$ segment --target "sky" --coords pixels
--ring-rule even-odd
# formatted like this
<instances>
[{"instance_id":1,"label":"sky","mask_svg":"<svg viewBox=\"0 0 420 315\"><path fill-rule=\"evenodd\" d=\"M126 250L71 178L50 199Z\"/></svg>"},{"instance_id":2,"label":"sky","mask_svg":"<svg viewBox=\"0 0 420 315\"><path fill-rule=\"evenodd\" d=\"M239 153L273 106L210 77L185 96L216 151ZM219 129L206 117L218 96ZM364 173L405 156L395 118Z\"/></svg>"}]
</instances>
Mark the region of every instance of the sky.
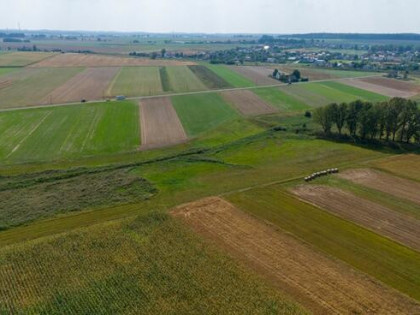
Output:
<instances>
[{"instance_id":1,"label":"sky","mask_svg":"<svg viewBox=\"0 0 420 315\"><path fill-rule=\"evenodd\" d=\"M120 31L161 33L168 32L207 33L267 33L280 34L322 32L381 33L400 33L405 32L420 33L420 0L0 0L0 29L17 29L20 24L20 29L35 30L41 29L60 30Z\"/></svg>"}]
</instances>

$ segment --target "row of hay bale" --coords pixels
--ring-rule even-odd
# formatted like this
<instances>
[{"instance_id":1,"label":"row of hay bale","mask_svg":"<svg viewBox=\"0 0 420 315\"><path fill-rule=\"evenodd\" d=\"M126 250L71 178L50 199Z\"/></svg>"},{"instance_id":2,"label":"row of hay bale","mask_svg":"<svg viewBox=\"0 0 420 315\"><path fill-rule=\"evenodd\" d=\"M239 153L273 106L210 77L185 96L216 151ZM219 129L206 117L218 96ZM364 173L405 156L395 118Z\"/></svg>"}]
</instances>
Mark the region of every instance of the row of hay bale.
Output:
<instances>
[{"instance_id":1,"label":"row of hay bale","mask_svg":"<svg viewBox=\"0 0 420 315\"><path fill-rule=\"evenodd\" d=\"M329 169L322 171L311 174L311 175L304 178L305 181L308 182L317 178L323 176L330 174L338 173L339 171L339 169L337 168L331 168L333 169Z\"/></svg>"}]
</instances>

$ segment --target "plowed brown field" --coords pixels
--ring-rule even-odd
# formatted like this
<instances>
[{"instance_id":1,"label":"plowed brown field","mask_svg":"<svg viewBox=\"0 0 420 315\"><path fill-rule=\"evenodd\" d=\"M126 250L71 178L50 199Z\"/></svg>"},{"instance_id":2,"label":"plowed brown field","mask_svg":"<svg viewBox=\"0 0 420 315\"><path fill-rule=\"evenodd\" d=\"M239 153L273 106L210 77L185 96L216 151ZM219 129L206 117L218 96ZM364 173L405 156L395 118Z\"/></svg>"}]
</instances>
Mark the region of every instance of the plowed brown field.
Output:
<instances>
[{"instance_id":1,"label":"plowed brown field","mask_svg":"<svg viewBox=\"0 0 420 315\"><path fill-rule=\"evenodd\" d=\"M142 66L162 66L193 65L196 63L173 60L155 60L143 58L135 58L111 56L88 54L67 53L65 54L60 54L32 65L30 67L97 67Z\"/></svg>"},{"instance_id":2,"label":"plowed brown field","mask_svg":"<svg viewBox=\"0 0 420 315\"><path fill-rule=\"evenodd\" d=\"M413 92L401 90L381 85L375 84L365 81L364 80L366 79L346 79L339 81L341 82L348 85L376 93L384 95L390 97L397 97L408 98L413 96L417 94L416 92Z\"/></svg>"},{"instance_id":3,"label":"plowed brown field","mask_svg":"<svg viewBox=\"0 0 420 315\"><path fill-rule=\"evenodd\" d=\"M368 169L356 169L354 170L349 170L342 173L339 176L343 178L354 182L395 196L400 198L409 200L418 204L420 204L420 183L401 178L376 171Z\"/></svg>"},{"instance_id":4,"label":"plowed brown field","mask_svg":"<svg viewBox=\"0 0 420 315\"><path fill-rule=\"evenodd\" d=\"M175 216L181 218L192 226L195 231L213 241L218 245L227 250L233 256L263 275L275 285L314 312L320 314L340 313L345 314L355 313L412 314L420 312L420 305L402 294L387 288L373 279L352 269L348 266L340 262L324 256L288 234L254 218L239 210L224 200L216 197L212 197L177 207L171 212Z\"/></svg>"},{"instance_id":5,"label":"plowed brown field","mask_svg":"<svg viewBox=\"0 0 420 315\"><path fill-rule=\"evenodd\" d=\"M420 250L420 222L411 216L407 216L365 199L359 197L339 189L323 186L307 185L303 185L293 189L293 193L305 200L347 220L349 220L368 228L378 233L393 239L417 250Z\"/></svg>"},{"instance_id":6,"label":"plowed brown field","mask_svg":"<svg viewBox=\"0 0 420 315\"><path fill-rule=\"evenodd\" d=\"M228 103L230 103L240 111L244 115L255 115L268 114L277 112L277 110L262 100L256 95L252 92L248 90L237 90L231 91L222 92L222 95Z\"/></svg>"},{"instance_id":7,"label":"plowed brown field","mask_svg":"<svg viewBox=\"0 0 420 315\"><path fill-rule=\"evenodd\" d=\"M75 101L79 101L82 99L91 100L104 99L106 91L112 80L118 72L120 68L114 67L109 68L89 68L78 74L59 87L49 94L42 100L41 104L58 103L63 103Z\"/></svg>"},{"instance_id":8,"label":"plowed brown field","mask_svg":"<svg viewBox=\"0 0 420 315\"><path fill-rule=\"evenodd\" d=\"M148 149L166 146L184 142L187 140L187 136L172 104L170 99L162 97L163 98L156 98L143 100L140 102L141 136L141 149Z\"/></svg>"}]
</instances>

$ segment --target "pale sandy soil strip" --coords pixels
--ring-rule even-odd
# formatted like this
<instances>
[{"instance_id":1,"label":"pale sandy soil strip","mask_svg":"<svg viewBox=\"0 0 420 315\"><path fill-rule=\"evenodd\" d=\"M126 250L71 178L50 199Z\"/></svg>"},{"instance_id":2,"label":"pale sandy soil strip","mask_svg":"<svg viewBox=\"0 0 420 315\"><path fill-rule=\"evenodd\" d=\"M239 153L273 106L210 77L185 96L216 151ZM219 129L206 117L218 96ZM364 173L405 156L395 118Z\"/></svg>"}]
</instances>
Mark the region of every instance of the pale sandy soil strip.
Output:
<instances>
[{"instance_id":1,"label":"pale sandy soil strip","mask_svg":"<svg viewBox=\"0 0 420 315\"><path fill-rule=\"evenodd\" d=\"M368 276L358 272L341 262L325 256L288 234L254 218L246 214L224 200L217 197L211 197L177 207L171 212L174 216L179 217L192 226L195 231L212 241L226 250L234 257L238 259L268 279L275 285L311 310L318 314L356 314L376 313L385 314L414 314L420 312L420 305L414 301L398 292L384 286Z\"/></svg>"},{"instance_id":2,"label":"pale sandy soil strip","mask_svg":"<svg viewBox=\"0 0 420 315\"><path fill-rule=\"evenodd\" d=\"M106 67L104 68L89 68L73 77L65 83L57 88L45 97L41 102L42 104L55 103L62 103L74 101L79 101L83 99L87 100L91 100L103 98L106 96L106 92L109 85L120 69L116 67Z\"/></svg>"},{"instance_id":3,"label":"pale sandy soil strip","mask_svg":"<svg viewBox=\"0 0 420 315\"><path fill-rule=\"evenodd\" d=\"M143 100L139 103L140 109L141 141L141 145L140 149L147 149L161 147L181 143L187 141L187 136L172 104L170 98L162 97L163 98L158 98Z\"/></svg>"},{"instance_id":4,"label":"pale sandy soil strip","mask_svg":"<svg viewBox=\"0 0 420 315\"><path fill-rule=\"evenodd\" d=\"M269 114L277 112L277 110L265 102L252 92L248 90L240 90L238 91L229 91L221 93L223 97L227 102L231 104L236 108L244 115L256 115Z\"/></svg>"},{"instance_id":5,"label":"pale sandy soil strip","mask_svg":"<svg viewBox=\"0 0 420 315\"><path fill-rule=\"evenodd\" d=\"M409 200L420 205L420 183L380 172L369 169L351 169L339 174L340 177L351 181L392 195L400 198Z\"/></svg>"},{"instance_id":6,"label":"pale sandy soil strip","mask_svg":"<svg viewBox=\"0 0 420 315\"><path fill-rule=\"evenodd\" d=\"M346 80L341 80L342 83L358 88L362 89L387 96L390 97L397 97L408 98L418 94L415 92L404 91L388 87L366 82L360 79L344 79Z\"/></svg>"},{"instance_id":7,"label":"pale sandy soil strip","mask_svg":"<svg viewBox=\"0 0 420 315\"><path fill-rule=\"evenodd\" d=\"M420 221L413 218L413 217L402 214L370 201L339 189L325 186L311 185L301 185L292 190L294 194L307 201L347 220L349 220L397 241L407 246L420 251Z\"/></svg>"}]
</instances>

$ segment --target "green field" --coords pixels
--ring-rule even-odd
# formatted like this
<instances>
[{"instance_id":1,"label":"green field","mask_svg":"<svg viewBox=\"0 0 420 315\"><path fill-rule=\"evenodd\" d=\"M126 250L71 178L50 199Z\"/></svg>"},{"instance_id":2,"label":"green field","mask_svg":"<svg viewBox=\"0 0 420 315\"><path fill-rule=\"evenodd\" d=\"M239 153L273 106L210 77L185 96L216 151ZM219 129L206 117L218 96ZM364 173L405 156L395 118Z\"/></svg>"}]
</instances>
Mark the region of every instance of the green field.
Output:
<instances>
[{"instance_id":1,"label":"green field","mask_svg":"<svg viewBox=\"0 0 420 315\"><path fill-rule=\"evenodd\" d=\"M82 68L29 68L9 74L8 78L14 83L0 90L0 108L11 108L28 106L40 103L48 94L71 78L75 75L83 70ZM45 100L46 103L49 100Z\"/></svg>"},{"instance_id":2,"label":"green field","mask_svg":"<svg viewBox=\"0 0 420 315\"><path fill-rule=\"evenodd\" d=\"M192 65L194 66L189 66L189 69L205 84L207 88L212 89L218 89L231 88L234 87L230 84L224 79L219 76L214 72L208 68L202 65Z\"/></svg>"},{"instance_id":3,"label":"green field","mask_svg":"<svg viewBox=\"0 0 420 315\"><path fill-rule=\"evenodd\" d=\"M220 95L215 93L208 94L180 96L175 96L171 98L175 109L182 123L184 128L189 136L194 136L214 128L226 121L239 117L238 113L224 101Z\"/></svg>"},{"instance_id":4,"label":"green field","mask_svg":"<svg viewBox=\"0 0 420 315\"><path fill-rule=\"evenodd\" d=\"M250 80L231 70L227 67L222 65L212 65L208 64L210 65L205 65L211 70L226 81L231 85L235 87L251 87L255 86L255 83L254 83Z\"/></svg>"},{"instance_id":5,"label":"green field","mask_svg":"<svg viewBox=\"0 0 420 315\"><path fill-rule=\"evenodd\" d=\"M293 112L302 111L306 109L311 108L301 101L283 92L277 88L262 88L260 89L255 89L252 91L268 103L276 107L282 112Z\"/></svg>"},{"instance_id":6,"label":"green field","mask_svg":"<svg viewBox=\"0 0 420 315\"><path fill-rule=\"evenodd\" d=\"M112 96L123 95L130 97L137 96L146 96L160 94L163 92L161 84L161 80L158 67L123 67L114 80L109 89L108 95Z\"/></svg>"},{"instance_id":7,"label":"green field","mask_svg":"<svg viewBox=\"0 0 420 315\"><path fill-rule=\"evenodd\" d=\"M134 150L139 146L139 134L138 106L130 102L119 102L117 103L101 103L86 105L63 107L20 110L0 113L0 144L0 160L4 162L21 162L31 160L50 160L72 158L95 154L106 154Z\"/></svg>"},{"instance_id":8,"label":"green field","mask_svg":"<svg viewBox=\"0 0 420 315\"><path fill-rule=\"evenodd\" d=\"M343 84L330 81L332 82L318 82L297 84L290 86L286 86L280 87L280 90L308 105L316 107L323 106L335 102L341 103L342 102L351 102L359 99L371 101L383 101L388 99L387 97L382 95L356 88L351 88Z\"/></svg>"},{"instance_id":9,"label":"green field","mask_svg":"<svg viewBox=\"0 0 420 315\"><path fill-rule=\"evenodd\" d=\"M13 72L17 70L16 68L0 68L0 76Z\"/></svg>"},{"instance_id":10,"label":"green field","mask_svg":"<svg viewBox=\"0 0 420 315\"><path fill-rule=\"evenodd\" d=\"M37 62L54 55L56 53L34 52L9 52L11 53L0 54L0 67L8 67L6 66L15 67L21 67L29 65Z\"/></svg>"},{"instance_id":11,"label":"green field","mask_svg":"<svg viewBox=\"0 0 420 315\"><path fill-rule=\"evenodd\" d=\"M327 87L335 89L344 93L346 93L367 101L374 102L386 101L389 97L372 92L343 84L338 82L331 81L329 82L322 82L321 84Z\"/></svg>"},{"instance_id":12,"label":"green field","mask_svg":"<svg viewBox=\"0 0 420 315\"><path fill-rule=\"evenodd\" d=\"M311 205L302 202L286 193L279 187L272 187L264 189L256 189L228 196L229 200L242 209L247 211L260 218L268 221L289 232L316 247L321 251L338 258L352 265L358 269L375 277L387 284L419 300L420 297L420 253L406 247L349 222L339 218Z\"/></svg>"},{"instance_id":13,"label":"green field","mask_svg":"<svg viewBox=\"0 0 420 315\"><path fill-rule=\"evenodd\" d=\"M167 73L170 89L175 92L187 92L194 91L207 90L207 88L188 67L184 66L170 66L166 67L165 66Z\"/></svg>"},{"instance_id":14,"label":"green field","mask_svg":"<svg viewBox=\"0 0 420 315\"><path fill-rule=\"evenodd\" d=\"M161 213L144 213L136 219L104 224L97 226L37 242L31 242L25 245L0 249L0 292L1 296L0 313L74 313L117 314L140 313L154 314L171 313L183 314L200 313L237 313L272 314L277 313L302 314L303 310L274 291L253 274L239 267L235 263L204 243L190 231L186 230L176 221Z\"/></svg>"}]
</instances>

